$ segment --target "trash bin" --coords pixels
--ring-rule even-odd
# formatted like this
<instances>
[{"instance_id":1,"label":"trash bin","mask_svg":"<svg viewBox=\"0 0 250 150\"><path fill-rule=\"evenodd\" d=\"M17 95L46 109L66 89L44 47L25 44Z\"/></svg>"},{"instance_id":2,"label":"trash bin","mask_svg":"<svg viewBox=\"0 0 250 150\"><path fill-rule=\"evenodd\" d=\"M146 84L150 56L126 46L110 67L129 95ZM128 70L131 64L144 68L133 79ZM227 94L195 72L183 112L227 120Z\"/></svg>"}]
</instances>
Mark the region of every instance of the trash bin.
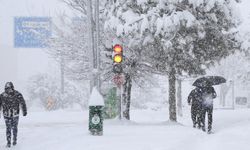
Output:
<instances>
[{"instance_id":1,"label":"trash bin","mask_svg":"<svg viewBox=\"0 0 250 150\"><path fill-rule=\"evenodd\" d=\"M89 101L89 130L92 136L93 135L103 135L103 115L104 105L104 101L102 96L96 88L93 88Z\"/></svg>"},{"instance_id":2,"label":"trash bin","mask_svg":"<svg viewBox=\"0 0 250 150\"><path fill-rule=\"evenodd\" d=\"M103 135L103 110L104 106L89 106L89 131L90 131L92 135Z\"/></svg>"}]
</instances>

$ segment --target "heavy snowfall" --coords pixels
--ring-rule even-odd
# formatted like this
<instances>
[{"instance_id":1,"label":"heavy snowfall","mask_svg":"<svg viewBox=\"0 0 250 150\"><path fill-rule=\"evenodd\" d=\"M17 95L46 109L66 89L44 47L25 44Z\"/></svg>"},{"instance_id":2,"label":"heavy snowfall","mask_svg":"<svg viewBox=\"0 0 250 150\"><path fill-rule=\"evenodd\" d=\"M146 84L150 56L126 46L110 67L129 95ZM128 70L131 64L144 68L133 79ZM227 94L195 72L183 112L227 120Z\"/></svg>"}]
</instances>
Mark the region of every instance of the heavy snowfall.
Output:
<instances>
[{"instance_id":1,"label":"heavy snowfall","mask_svg":"<svg viewBox=\"0 0 250 150\"><path fill-rule=\"evenodd\" d=\"M0 150L8 149L21 150L101 150L222 150L249 150L250 134L250 1L246 0L0 0ZM7 121L13 119L12 123ZM18 124L14 123L17 119Z\"/></svg>"}]
</instances>

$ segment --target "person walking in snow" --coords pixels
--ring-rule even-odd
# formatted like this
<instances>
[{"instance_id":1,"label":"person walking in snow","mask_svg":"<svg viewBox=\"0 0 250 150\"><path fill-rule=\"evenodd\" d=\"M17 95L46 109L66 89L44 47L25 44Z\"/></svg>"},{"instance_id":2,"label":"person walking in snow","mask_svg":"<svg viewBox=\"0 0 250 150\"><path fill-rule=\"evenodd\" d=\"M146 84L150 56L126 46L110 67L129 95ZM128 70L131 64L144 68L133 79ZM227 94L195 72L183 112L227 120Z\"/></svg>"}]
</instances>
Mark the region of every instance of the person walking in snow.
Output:
<instances>
[{"instance_id":1,"label":"person walking in snow","mask_svg":"<svg viewBox=\"0 0 250 150\"><path fill-rule=\"evenodd\" d=\"M216 98L217 95L213 87L211 86L207 86L209 87L204 87L202 91L203 91L202 96L202 113L201 117L202 125L202 129L205 133L206 132L205 123L206 114L207 114L208 122L208 133L212 133L212 129L213 115L213 99Z\"/></svg>"},{"instance_id":2,"label":"person walking in snow","mask_svg":"<svg viewBox=\"0 0 250 150\"><path fill-rule=\"evenodd\" d=\"M199 129L200 127L201 129L201 117L202 105L201 107L202 101L202 89L201 87L197 87L191 91L188 97L188 104L191 105L191 117L193 124L193 126L195 129L197 124Z\"/></svg>"},{"instance_id":3,"label":"person walking in snow","mask_svg":"<svg viewBox=\"0 0 250 150\"><path fill-rule=\"evenodd\" d=\"M13 142L12 144L15 145L17 144L18 123L19 119L19 112L21 107L23 113L23 117L27 115L27 109L25 101L21 93L20 93L14 89L14 86L12 82L7 82L5 85L5 90L0 96L0 111L2 110L6 126L6 135L7 143L6 147L11 147L11 139L12 134L10 133L13 133Z\"/></svg>"}]
</instances>

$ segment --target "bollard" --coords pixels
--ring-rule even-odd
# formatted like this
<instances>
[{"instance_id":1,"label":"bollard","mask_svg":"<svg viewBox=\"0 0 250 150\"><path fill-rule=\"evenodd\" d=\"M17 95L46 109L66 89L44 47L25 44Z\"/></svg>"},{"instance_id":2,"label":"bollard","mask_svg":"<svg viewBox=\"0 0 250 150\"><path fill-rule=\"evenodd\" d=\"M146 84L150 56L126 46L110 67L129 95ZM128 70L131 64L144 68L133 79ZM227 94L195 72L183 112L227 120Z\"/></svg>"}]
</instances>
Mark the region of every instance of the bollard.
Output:
<instances>
[{"instance_id":1,"label":"bollard","mask_svg":"<svg viewBox=\"0 0 250 150\"><path fill-rule=\"evenodd\" d=\"M103 115L104 105L104 101L102 96L96 88L94 87L91 94L89 101L89 130L91 135L99 135L99 136L103 135Z\"/></svg>"}]
</instances>

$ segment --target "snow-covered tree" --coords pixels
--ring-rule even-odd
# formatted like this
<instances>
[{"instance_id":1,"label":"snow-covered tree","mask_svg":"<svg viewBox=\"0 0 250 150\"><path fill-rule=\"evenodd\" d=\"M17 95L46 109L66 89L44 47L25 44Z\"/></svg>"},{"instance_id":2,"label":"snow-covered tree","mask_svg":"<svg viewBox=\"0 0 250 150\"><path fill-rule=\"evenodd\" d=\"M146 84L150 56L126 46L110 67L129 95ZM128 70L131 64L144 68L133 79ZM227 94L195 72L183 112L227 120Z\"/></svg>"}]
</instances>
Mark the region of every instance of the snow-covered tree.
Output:
<instances>
[{"instance_id":1,"label":"snow-covered tree","mask_svg":"<svg viewBox=\"0 0 250 150\"><path fill-rule=\"evenodd\" d=\"M152 66L156 68L158 72L168 75L169 81L169 102L170 120L176 121L176 111L175 84L177 75L188 74L204 74L206 67L207 67L221 60L221 58L228 56L241 46L237 38L237 32L236 28L239 23L235 9L237 4L235 0L209 0L205 1L189 0L170 0L166 1L160 0L122 0L118 1L108 1L106 8L107 9L106 14L107 18L106 27L113 29L118 37L129 39L127 43L128 48L132 49L138 53ZM138 51L136 47L140 47L142 51Z\"/></svg>"},{"instance_id":2,"label":"snow-covered tree","mask_svg":"<svg viewBox=\"0 0 250 150\"><path fill-rule=\"evenodd\" d=\"M65 75L65 78L71 80L78 81L79 84L86 84L85 80L88 82L91 90L93 82L89 81L93 81L93 77L97 71L93 67L93 54L92 49L90 50L89 29L86 3L84 1L72 0L64 0L65 4L66 3L76 11L77 17L71 17L64 15L58 17L53 19L53 36L48 41L50 47L46 50L51 56L57 60L59 65L61 65L62 71ZM111 45L108 41L113 38L114 35L108 32L103 30L103 26L100 26L100 35L99 39L100 44L99 46L101 51L100 66L100 71L98 72L101 78L101 85L105 82L111 82L113 74L112 69L112 59L108 56L112 54L112 51L109 51ZM114 85L112 84L106 84L101 86L101 92L104 96L106 91ZM108 87L105 86L108 85Z\"/></svg>"},{"instance_id":3,"label":"snow-covered tree","mask_svg":"<svg viewBox=\"0 0 250 150\"><path fill-rule=\"evenodd\" d=\"M49 41L49 48L48 52L62 65L66 74L66 77L75 80L90 80L93 75L93 69L92 67L93 63L92 59L93 59L92 51L90 50L88 30L89 30L86 17L87 9L87 4L85 1L73 0L64 0L64 2L79 12L79 16L83 16L84 20L79 19L77 24L73 23L76 22L68 17L63 16L54 23L54 35ZM145 77L149 76L148 70L153 69L150 65L141 60L141 55L139 51L127 50L126 54L134 51L135 55L127 55L126 59L125 68L126 71L125 76L125 81L123 95L123 102L126 108L123 113L125 118L129 119L130 100L131 94L132 79L135 79L139 85L143 84L145 78L141 78L141 76ZM105 16L101 12L100 27L100 36L99 38L101 55L100 60L101 64L100 69L101 82L110 81L114 75L112 71L112 65L113 61L108 55L112 55L112 51L108 51L112 45L112 40L118 36L110 30L104 30L103 21L105 20ZM93 17L93 24L96 24ZM141 49L140 45L136 49Z\"/></svg>"},{"instance_id":4,"label":"snow-covered tree","mask_svg":"<svg viewBox=\"0 0 250 150\"><path fill-rule=\"evenodd\" d=\"M60 82L57 77L53 77L47 74L38 74L29 78L29 83L27 88L29 93L29 97L30 101L33 101L31 103L35 104L36 103L40 103L45 109L49 110L53 110L63 108L69 108L76 104L81 106L79 107L83 108L87 108L87 102L88 102L86 98L88 94L88 93L87 89L83 90L83 88L78 86L74 83L67 80L66 79L65 86L65 93L61 93L60 85L59 87Z\"/></svg>"},{"instance_id":5,"label":"snow-covered tree","mask_svg":"<svg viewBox=\"0 0 250 150\"><path fill-rule=\"evenodd\" d=\"M249 68L250 68L249 58L243 51L234 54L224 59L217 65L210 69L208 73L211 74L217 74L222 76L226 78L227 79L227 83L226 84L222 84L220 90L220 95L221 105L224 106L225 106L226 102L226 96L230 91L231 87L232 89L232 84L234 81L234 86L238 88L236 89L248 89L250 86L250 81L249 83L250 76L250 72Z\"/></svg>"},{"instance_id":6,"label":"snow-covered tree","mask_svg":"<svg viewBox=\"0 0 250 150\"><path fill-rule=\"evenodd\" d=\"M49 47L47 51L51 56L57 60L59 64L63 65L65 67L63 67L67 77L74 80L89 80L91 76L92 72L91 63L91 55L88 48L88 35L86 35L87 30L86 27L87 25L83 22L87 20L85 19L87 18L70 18L62 16L61 16L59 21L55 22L53 28L54 26L54 37L50 38L48 43Z\"/></svg>"}]
</instances>

